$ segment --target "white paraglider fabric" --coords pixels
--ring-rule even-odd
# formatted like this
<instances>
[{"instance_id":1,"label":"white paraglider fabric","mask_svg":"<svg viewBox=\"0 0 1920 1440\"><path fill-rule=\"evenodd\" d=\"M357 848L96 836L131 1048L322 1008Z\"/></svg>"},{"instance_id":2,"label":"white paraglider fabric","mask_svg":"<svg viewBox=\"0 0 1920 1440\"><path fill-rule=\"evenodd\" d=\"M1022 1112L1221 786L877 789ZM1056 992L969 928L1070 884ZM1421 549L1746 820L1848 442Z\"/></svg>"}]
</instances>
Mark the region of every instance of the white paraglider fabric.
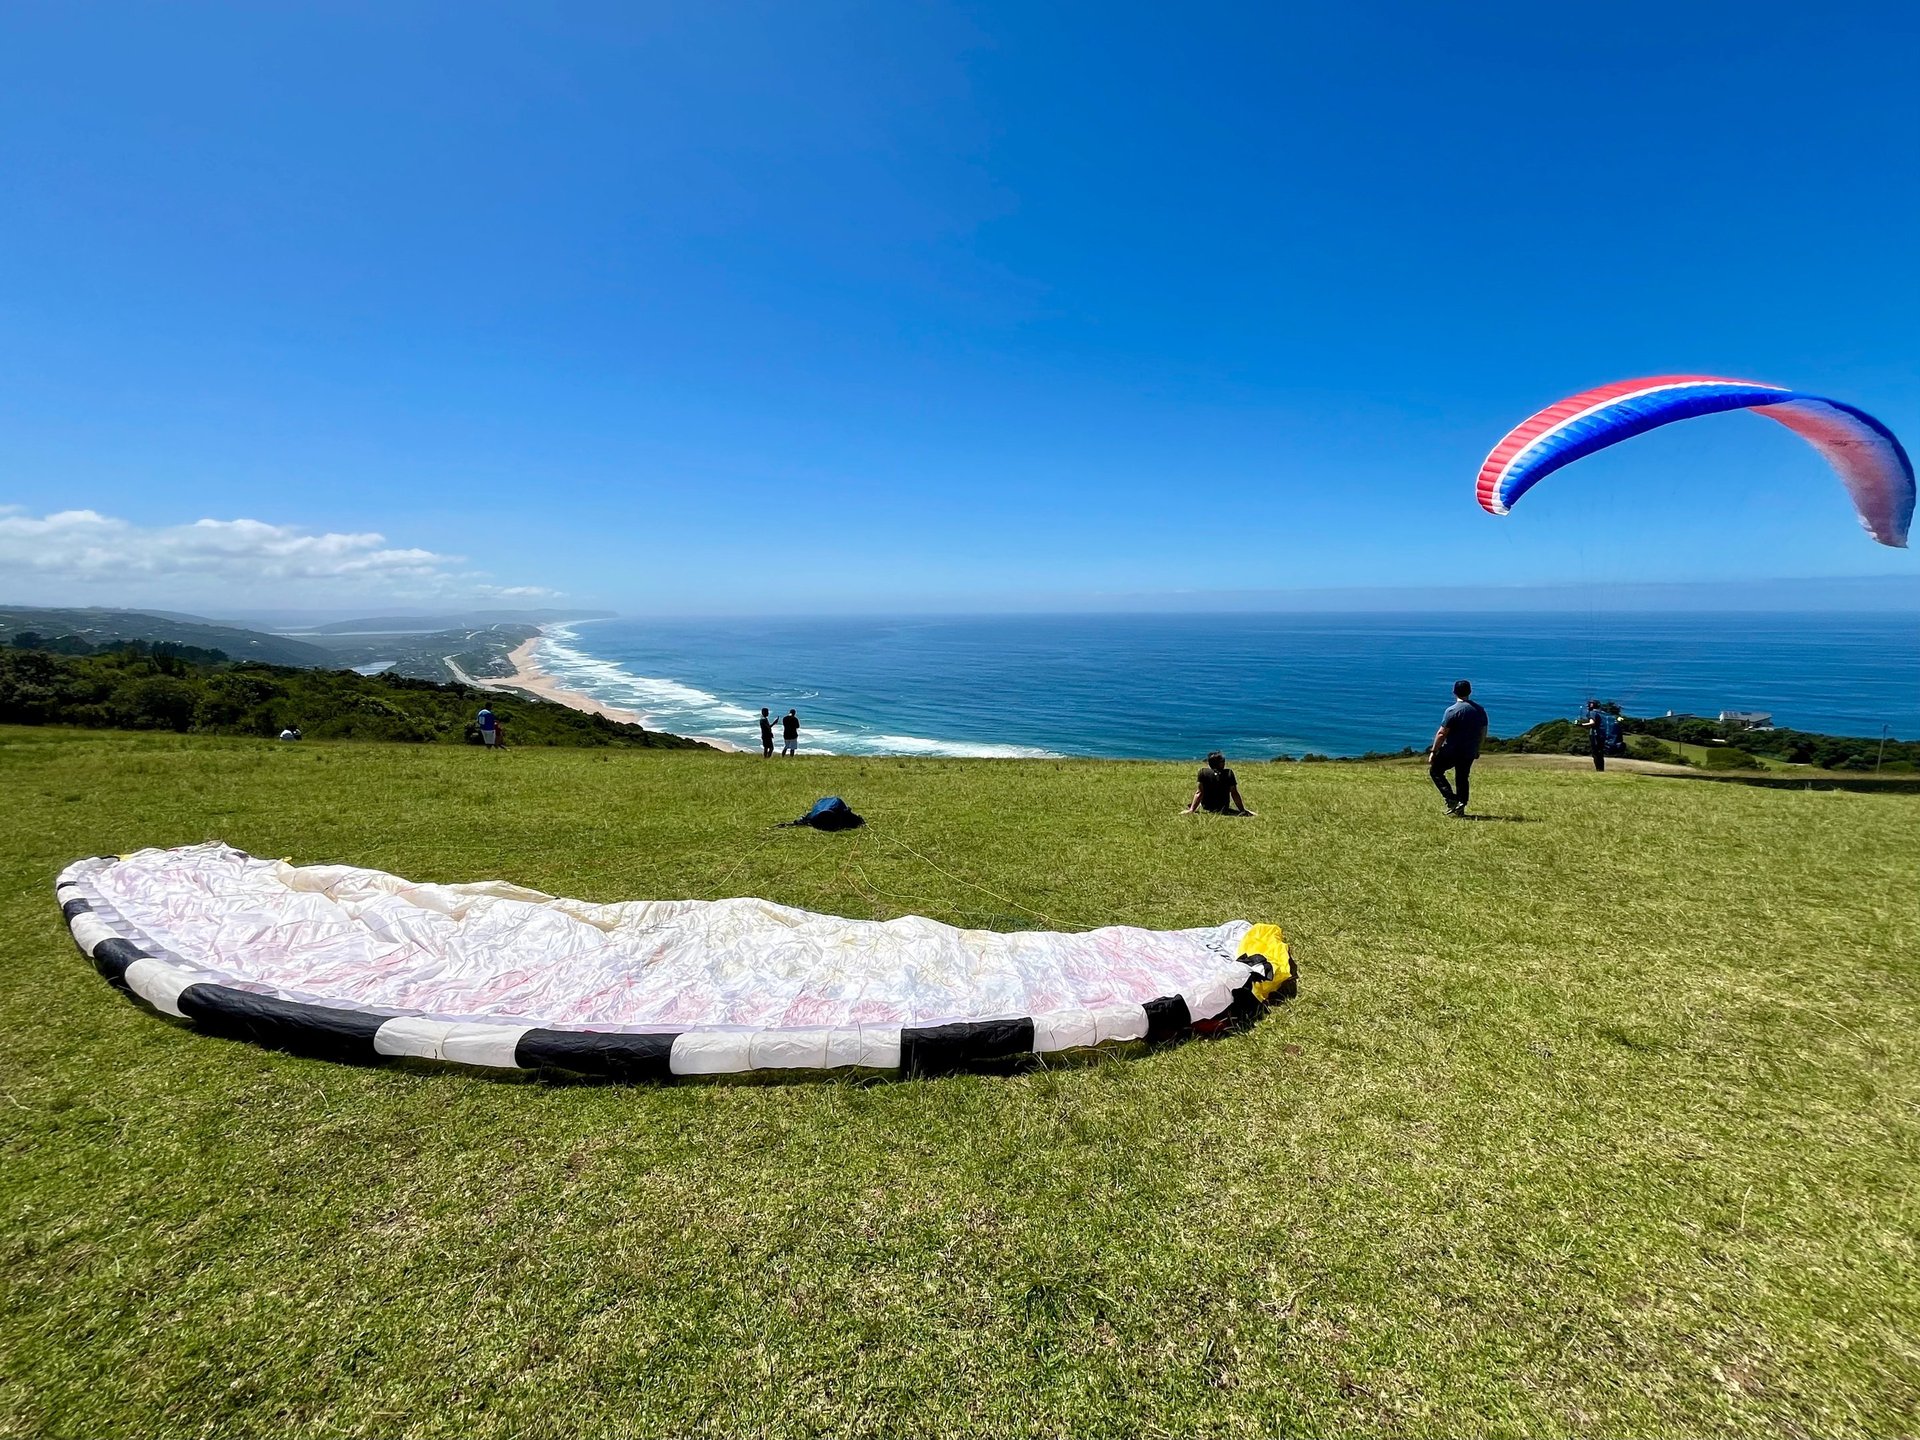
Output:
<instances>
[{"instance_id":1,"label":"white paraglider fabric","mask_svg":"<svg viewBox=\"0 0 1920 1440\"><path fill-rule=\"evenodd\" d=\"M1253 972L1236 955L1247 921L1174 932L1115 926L1081 933L971 931L912 916L881 922L832 917L752 898L594 903L550 896L509 883L419 884L379 871L339 865L296 866L212 844L169 850L154 849L74 868L93 904L148 954L192 973L182 977L285 999L447 1021L631 1032L826 1030L854 1027L917 1027L1002 1018L1094 1013L1179 996L1193 1021L1221 1014Z\"/></svg>"}]
</instances>

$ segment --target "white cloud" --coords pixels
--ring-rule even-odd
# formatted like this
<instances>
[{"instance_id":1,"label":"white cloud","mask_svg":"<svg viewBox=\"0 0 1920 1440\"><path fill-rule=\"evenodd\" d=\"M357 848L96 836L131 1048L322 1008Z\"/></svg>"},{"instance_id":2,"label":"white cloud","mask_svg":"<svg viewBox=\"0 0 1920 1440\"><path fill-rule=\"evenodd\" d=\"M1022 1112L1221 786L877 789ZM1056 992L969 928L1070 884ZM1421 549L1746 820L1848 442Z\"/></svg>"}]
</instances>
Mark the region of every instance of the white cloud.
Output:
<instances>
[{"instance_id":1,"label":"white cloud","mask_svg":"<svg viewBox=\"0 0 1920 1440\"><path fill-rule=\"evenodd\" d=\"M492 586L481 573L465 570L463 558L416 547L393 547L381 533L317 532L250 519L204 519L181 525L145 527L83 508L34 517L17 506L0 507L0 599L18 602L49 598L45 595L16 593L20 588L72 597L83 590L105 601L175 589L192 596L248 596L292 592L311 597L549 597L559 593L541 586Z\"/></svg>"}]
</instances>

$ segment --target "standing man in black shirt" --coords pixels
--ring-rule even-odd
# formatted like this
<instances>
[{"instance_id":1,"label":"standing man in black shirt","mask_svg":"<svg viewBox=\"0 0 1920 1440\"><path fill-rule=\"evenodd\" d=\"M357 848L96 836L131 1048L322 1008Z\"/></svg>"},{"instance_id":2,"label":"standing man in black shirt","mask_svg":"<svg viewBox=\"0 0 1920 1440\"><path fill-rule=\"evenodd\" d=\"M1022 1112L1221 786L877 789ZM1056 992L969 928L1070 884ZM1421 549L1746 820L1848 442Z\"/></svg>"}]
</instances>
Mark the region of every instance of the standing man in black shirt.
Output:
<instances>
[{"instance_id":1,"label":"standing man in black shirt","mask_svg":"<svg viewBox=\"0 0 1920 1440\"><path fill-rule=\"evenodd\" d=\"M1199 770L1196 793L1184 813L1192 814L1197 808L1216 814L1252 816L1253 812L1246 808L1237 788L1237 781L1233 771L1227 767L1224 755L1217 750L1207 755L1207 764Z\"/></svg>"},{"instance_id":2,"label":"standing man in black shirt","mask_svg":"<svg viewBox=\"0 0 1920 1440\"><path fill-rule=\"evenodd\" d=\"M1468 803L1471 766L1479 754L1481 743L1488 730L1488 717L1483 707L1470 699L1471 683L1463 679L1454 683L1455 703L1445 711L1430 752L1430 777L1440 793L1449 816L1464 817ZM1448 770L1453 771L1454 785L1448 785Z\"/></svg>"},{"instance_id":3,"label":"standing man in black shirt","mask_svg":"<svg viewBox=\"0 0 1920 1440\"><path fill-rule=\"evenodd\" d=\"M783 736L783 757L793 757L796 752L799 723L796 711L790 708L781 721Z\"/></svg>"},{"instance_id":4,"label":"standing man in black shirt","mask_svg":"<svg viewBox=\"0 0 1920 1440\"><path fill-rule=\"evenodd\" d=\"M763 707L760 713L759 722L760 737L763 748L763 758L772 758L774 753L773 730L768 707Z\"/></svg>"}]
</instances>

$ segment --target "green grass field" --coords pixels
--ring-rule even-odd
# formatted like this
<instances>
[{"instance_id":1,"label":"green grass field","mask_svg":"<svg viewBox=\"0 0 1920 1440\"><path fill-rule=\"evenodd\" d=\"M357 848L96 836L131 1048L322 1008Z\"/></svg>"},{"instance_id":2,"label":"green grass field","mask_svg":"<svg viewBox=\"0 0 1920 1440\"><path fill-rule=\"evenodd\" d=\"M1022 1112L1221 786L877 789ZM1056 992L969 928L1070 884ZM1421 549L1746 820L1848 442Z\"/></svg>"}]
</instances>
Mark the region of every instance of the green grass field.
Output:
<instances>
[{"instance_id":1,"label":"green grass field","mask_svg":"<svg viewBox=\"0 0 1920 1440\"><path fill-rule=\"evenodd\" d=\"M836 760L242 741L0 729L0 1147L0 1435L306 1436L1594 1434L1891 1435L1920 1431L1920 898L1920 795L1788 791L1486 764L1475 780L1480 823L1447 821L1417 766L1241 766L1255 822L1180 817L1192 767L1138 764ZM95 976L67 939L50 887L73 857L218 837L259 854L370 865L433 881L497 876L588 899L747 894L863 917L913 912L990 927L1279 920L1299 946L1303 992L1240 1035L1017 1074L909 1082L591 1086L314 1062L194 1034L136 1008ZM770 828L823 793L842 793L874 823L846 837Z\"/></svg>"}]
</instances>

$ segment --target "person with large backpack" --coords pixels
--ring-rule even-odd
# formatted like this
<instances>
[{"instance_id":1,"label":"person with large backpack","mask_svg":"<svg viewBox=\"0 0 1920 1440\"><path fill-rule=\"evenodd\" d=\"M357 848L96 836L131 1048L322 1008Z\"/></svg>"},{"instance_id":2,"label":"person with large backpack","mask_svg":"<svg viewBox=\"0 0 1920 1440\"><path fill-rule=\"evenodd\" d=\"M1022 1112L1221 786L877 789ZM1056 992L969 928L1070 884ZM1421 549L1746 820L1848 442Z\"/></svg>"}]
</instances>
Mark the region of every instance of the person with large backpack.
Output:
<instances>
[{"instance_id":1,"label":"person with large backpack","mask_svg":"<svg viewBox=\"0 0 1920 1440\"><path fill-rule=\"evenodd\" d=\"M1604 707L1600 725L1603 737L1603 747L1607 755L1617 757L1626 755L1626 745L1617 705Z\"/></svg>"},{"instance_id":2,"label":"person with large backpack","mask_svg":"<svg viewBox=\"0 0 1920 1440\"><path fill-rule=\"evenodd\" d=\"M1618 719L1595 699L1589 699L1583 718L1577 724L1589 730L1589 751L1595 771L1604 771L1606 755L1620 754L1624 751Z\"/></svg>"}]
</instances>

